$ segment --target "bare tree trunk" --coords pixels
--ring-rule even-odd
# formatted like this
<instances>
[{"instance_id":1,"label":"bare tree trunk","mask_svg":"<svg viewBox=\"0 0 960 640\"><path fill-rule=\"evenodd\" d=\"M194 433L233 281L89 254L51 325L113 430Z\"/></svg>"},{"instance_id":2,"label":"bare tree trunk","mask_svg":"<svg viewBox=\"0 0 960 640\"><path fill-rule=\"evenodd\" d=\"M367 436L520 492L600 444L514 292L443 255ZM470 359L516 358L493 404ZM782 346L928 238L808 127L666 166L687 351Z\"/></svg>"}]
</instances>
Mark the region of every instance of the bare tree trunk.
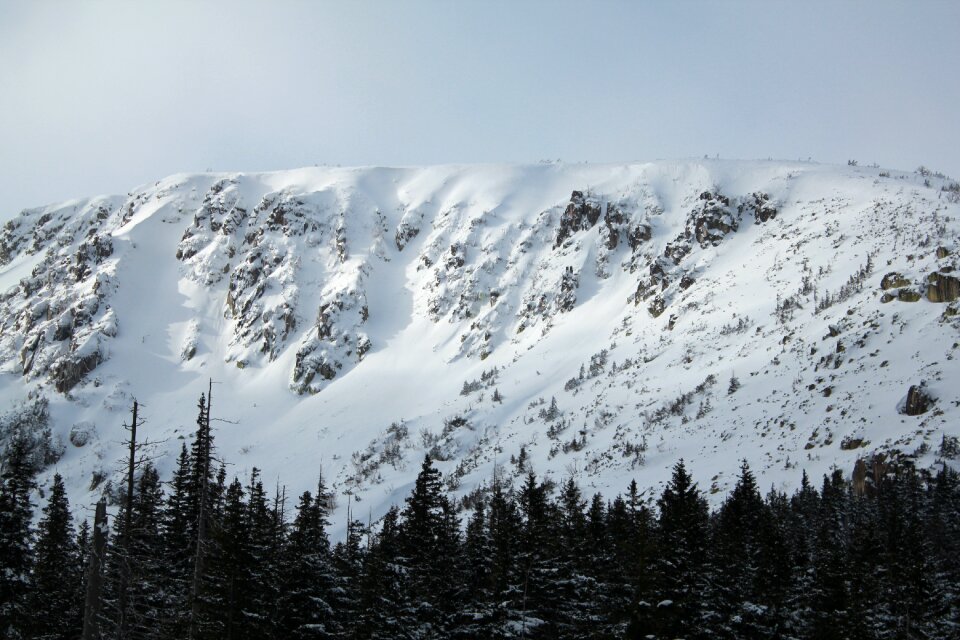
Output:
<instances>
[{"instance_id":1,"label":"bare tree trunk","mask_svg":"<svg viewBox=\"0 0 960 640\"><path fill-rule=\"evenodd\" d=\"M129 451L129 459L127 473L127 488L124 519L120 544L122 559L118 604L119 608L119 622L118 639L123 640L127 637L128 622L127 618L128 596L128 589L130 581L130 564L129 560L134 486L134 473L136 465L136 456L138 416L138 403L134 399L132 411L132 422L130 428Z\"/></svg>"},{"instance_id":2,"label":"bare tree trunk","mask_svg":"<svg viewBox=\"0 0 960 640\"><path fill-rule=\"evenodd\" d=\"M107 525L106 502L104 497L97 503L93 529L92 548L87 561L86 572L86 590L84 608L84 616L82 640L97 640L99 636L99 618L103 575L102 570L103 561L106 545Z\"/></svg>"}]
</instances>

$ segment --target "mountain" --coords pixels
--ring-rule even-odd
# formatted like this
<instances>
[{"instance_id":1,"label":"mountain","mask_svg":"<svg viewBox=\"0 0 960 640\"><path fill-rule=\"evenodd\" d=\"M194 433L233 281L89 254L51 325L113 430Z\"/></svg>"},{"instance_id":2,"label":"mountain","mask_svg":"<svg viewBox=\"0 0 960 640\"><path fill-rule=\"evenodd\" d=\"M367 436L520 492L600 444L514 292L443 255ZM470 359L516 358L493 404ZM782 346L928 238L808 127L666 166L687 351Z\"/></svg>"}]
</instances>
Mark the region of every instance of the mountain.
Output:
<instances>
[{"instance_id":1,"label":"mountain","mask_svg":"<svg viewBox=\"0 0 960 640\"><path fill-rule=\"evenodd\" d=\"M31 424L46 482L56 468L67 480L74 504L85 505L120 476L124 429L134 397L163 477L195 426L198 399L212 378L216 445L232 476L260 466L266 479L300 490L314 487L320 470L338 494L341 522L348 500L375 517L408 494L425 452L431 452L455 494L468 494L497 474L512 475L527 467L558 480L573 474L586 491L621 492L632 478L656 491L681 456L704 488L720 493L735 482L736 459L748 458L764 488L798 484L802 468L814 477L836 466L847 471L877 453L912 457L925 466L951 453L960 415L958 281L960 212L957 184L939 175L801 163L702 160L629 165L444 166L424 168L314 168L270 173L175 175L122 196L96 197L25 211L2 228L0 250L0 440L18 424Z\"/></svg>"}]
</instances>

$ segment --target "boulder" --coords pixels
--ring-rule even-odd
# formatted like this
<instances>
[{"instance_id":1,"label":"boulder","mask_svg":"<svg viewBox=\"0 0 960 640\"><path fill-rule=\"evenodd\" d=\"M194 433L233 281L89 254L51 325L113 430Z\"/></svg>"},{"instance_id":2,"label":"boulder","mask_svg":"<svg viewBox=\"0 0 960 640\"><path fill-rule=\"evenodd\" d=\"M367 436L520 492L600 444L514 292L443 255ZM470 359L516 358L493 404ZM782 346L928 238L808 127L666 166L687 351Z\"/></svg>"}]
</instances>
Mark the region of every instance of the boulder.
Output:
<instances>
[{"instance_id":1,"label":"boulder","mask_svg":"<svg viewBox=\"0 0 960 640\"><path fill-rule=\"evenodd\" d=\"M928 283L926 295L929 301L939 303L951 302L960 298L960 280L956 277L942 273L934 272L928 276Z\"/></svg>"},{"instance_id":2,"label":"boulder","mask_svg":"<svg viewBox=\"0 0 960 640\"><path fill-rule=\"evenodd\" d=\"M89 443L96 433L95 427L92 423L84 421L76 423L71 427L69 434L69 440L72 445L79 448L84 446Z\"/></svg>"},{"instance_id":3,"label":"boulder","mask_svg":"<svg viewBox=\"0 0 960 640\"><path fill-rule=\"evenodd\" d=\"M886 274L881 281L881 289L886 290L909 286L911 281L898 272L891 272Z\"/></svg>"},{"instance_id":4,"label":"boulder","mask_svg":"<svg viewBox=\"0 0 960 640\"><path fill-rule=\"evenodd\" d=\"M912 385L909 389L903 411L906 415L913 416L920 415L927 412L930 408L933 402L933 398L927 393L921 385Z\"/></svg>"},{"instance_id":5,"label":"boulder","mask_svg":"<svg viewBox=\"0 0 960 640\"><path fill-rule=\"evenodd\" d=\"M899 290L897 298L902 302L916 302L920 300L921 296L920 294L913 290L908 288L904 288Z\"/></svg>"}]
</instances>

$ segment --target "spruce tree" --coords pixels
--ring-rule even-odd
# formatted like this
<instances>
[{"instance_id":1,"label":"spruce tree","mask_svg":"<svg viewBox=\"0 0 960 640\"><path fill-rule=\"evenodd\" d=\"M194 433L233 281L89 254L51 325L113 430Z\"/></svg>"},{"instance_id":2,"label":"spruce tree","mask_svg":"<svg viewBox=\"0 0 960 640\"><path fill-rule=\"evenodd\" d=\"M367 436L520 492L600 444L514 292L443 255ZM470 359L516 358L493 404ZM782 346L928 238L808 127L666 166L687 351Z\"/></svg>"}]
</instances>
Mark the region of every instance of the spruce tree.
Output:
<instances>
[{"instance_id":1,"label":"spruce tree","mask_svg":"<svg viewBox=\"0 0 960 640\"><path fill-rule=\"evenodd\" d=\"M451 619L458 609L462 586L458 567L459 524L452 506L444 493L441 475L427 454L416 480L413 492L407 500L402 531L402 551L409 577L410 616L417 621L421 634L434 637L444 637L451 624Z\"/></svg>"},{"instance_id":2,"label":"spruce tree","mask_svg":"<svg viewBox=\"0 0 960 640\"><path fill-rule=\"evenodd\" d=\"M492 616L491 561L492 550L486 518L486 510L483 500L479 500L466 526L463 548L466 584L469 596L455 637L490 637L489 628Z\"/></svg>"},{"instance_id":3,"label":"spruce tree","mask_svg":"<svg viewBox=\"0 0 960 640\"><path fill-rule=\"evenodd\" d=\"M315 499L309 491L302 494L284 555L283 586L280 607L282 618L280 631L283 638L332 638L333 610L329 603L334 581L329 541L326 531L328 525L327 492L321 478Z\"/></svg>"},{"instance_id":4,"label":"spruce tree","mask_svg":"<svg viewBox=\"0 0 960 640\"><path fill-rule=\"evenodd\" d=\"M552 575L548 589L544 590L544 600L541 611L546 623L536 631L544 637L552 635L583 637L592 627L593 610L598 597L595 580L588 575L586 503L578 486L573 478L568 478L562 485L556 506L552 511L555 517L550 537L550 571Z\"/></svg>"},{"instance_id":5,"label":"spruce tree","mask_svg":"<svg viewBox=\"0 0 960 640\"><path fill-rule=\"evenodd\" d=\"M85 572L90 551L91 539L91 532L88 520L83 520L78 528L76 540L77 554L75 569L79 578L74 589L74 609L77 615L74 627L78 629L83 629L84 602L86 593Z\"/></svg>"},{"instance_id":6,"label":"spruce tree","mask_svg":"<svg viewBox=\"0 0 960 640\"><path fill-rule=\"evenodd\" d=\"M193 549L191 542L195 526L195 514L190 507L189 484L192 473L191 462L186 444L182 444L162 515L163 564L160 577L163 597L161 632L165 638L186 638L189 626L189 594Z\"/></svg>"},{"instance_id":7,"label":"spruce tree","mask_svg":"<svg viewBox=\"0 0 960 640\"><path fill-rule=\"evenodd\" d=\"M251 560L249 556L249 535L244 490L239 480L235 478L226 489L223 510L218 531L218 543L219 555L215 570L217 574L217 588L214 598L217 603L216 613L217 627L222 637L234 639L243 637L244 611L248 604L247 600L249 590L253 587L248 583L247 568Z\"/></svg>"},{"instance_id":8,"label":"spruce tree","mask_svg":"<svg viewBox=\"0 0 960 640\"><path fill-rule=\"evenodd\" d=\"M8 444L4 466L0 471L0 568L0 637L10 640L16 640L25 636L29 622L28 597L31 587L30 573L33 559L31 522L33 505L30 500L30 493L33 487L33 469L29 459L29 448L27 439L18 432Z\"/></svg>"},{"instance_id":9,"label":"spruce tree","mask_svg":"<svg viewBox=\"0 0 960 640\"><path fill-rule=\"evenodd\" d=\"M511 637L515 630L523 624L524 589L524 572L521 566L521 546L522 522L515 503L502 484L498 481L494 483L487 514L487 530L491 553L490 560L489 588L492 608L492 617L488 637L494 638Z\"/></svg>"},{"instance_id":10,"label":"spruce tree","mask_svg":"<svg viewBox=\"0 0 960 640\"><path fill-rule=\"evenodd\" d=\"M82 580L79 568L79 553L62 476L55 474L48 501L38 526L30 610L32 616L31 637L40 640L65 640L77 637L81 631L77 624L80 618L77 597L77 586Z\"/></svg>"},{"instance_id":11,"label":"spruce tree","mask_svg":"<svg viewBox=\"0 0 960 640\"><path fill-rule=\"evenodd\" d=\"M518 562L520 598L520 623L521 635L535 637L541 627L546 626L545 633L550 633L550 625L543 613L550 607L551 575L553 571L551 530L554 522L552 506L548 502L547 487L538 481L532 470L527 475L519 493L518 503L522 517L522 525L518 547Z\"/></svg>"},{"instance_id":12,"label":"spruce tree","mask_svg":"<svg viewBox=\"0 0 960 640\"><path fill-rule=\"evenodd\" d=\"M353 634L348 637L378 640L409 639L412 625L404 616L409 609L406 585L406 577L401 558L401 533L399 508L394 506L389 509L380 522L379 532L373 538L369 552L362 555L362 567L360 580L355 591L357 607L356 615L353 621ZM344 556L349 556L339 544L334 556L339 559L338 566L345 566L352 572L354 565ZM334 580L341 580L343 576L337 570Z\"/></svg>"},{"instance_id":13,"label":"spruce tree","mask_svg":"<svg viewBox=\"0 0 960 640\"><path fill-rule=\"evenodd\" d=\"M267 640L274 637L277 612L275 607L278 596L279 566L279 552L278 541L280 524L275 516L275 512L269 504L258 470L254 469L247 489L248 498L246 524L249 534L248 564L244 568L247 574L246 581L248 585L247 603L244 609L244 630L246 637Z\"/></svg>"},{"instance_id":14,"label":"spruce tree","mask_svg":"<svg viewBox=\"0 0 960 640\"><path fill-rule=\"evenodd\" d=\"M824 477L820 498L820 509L813 564L813 580L810 591L811 605L813 612L811 630L815 637L826 640L846 638L850 632L850 601L849 562L850 558L849 495L841 472L837 470L829 477Z\"/></svg>"},{"instance_id":15,"label":"spruce tree","mask_svg":"<svg viewBox=\"0 0 960 640\"><path fill-rule=\"evenodd\" d=\"M630 635L634 637L643 637L650 634L666 637L689 637L701 634L705 611L701 598L707 589L707 562L708 507L705 499L694 483L681 459L674 467L672 477L658 501L660 513L658 532L659 556L656 565L657 583L652 601L640 601Z\"/></svg>"},{"instance_id":16,"label":"spruce tree","mask_svg":"<svg viewBox=\"0 0 960 640\"><path fill-rule=\"evenodd\" d=\"M160 637L160 629L165 607L162 525L163 491L157 470L149 462L144 468L135 484L126 543L123 548L111 547L125 567L129 582L127 586L125 637L132 639L142 639L147 640ZM115 525L124 521L120 513L115 520Z\"/></svg>"},{"instance_id":17,"label":"spruce tree","mask_svg":"<svg viewBox=\"0 0 960 640\"><path fill-rule=\"evenodd\" d=\"M761 569L761 552L760 535L766 524L766 508L757 487L755 478L745 460L741 465L739 478L732 492L724 502L716 518L711 545L712 565L715 575L710 594L711 607L719 617L714 624L736 637L763 635L767 622L764 618L764 611L760 604L759 573Z\"/></svg>"},{"instance_id":18,"label":"spruce tree","mask_svg":"<svg viewBox=\"0 0 960 640\"><path fill-rule=\"evenodd\" d=\"M350 637L363 613L360 603L364 600L363 587L363 570L366 555L362 542L366 529L362 522L348 517L346 538L335 546L332 556L335 573L335 585L331 593L330 605L334 613L331 630L335 637ZM397 621L401 629L410 629L416 620L411 617Z\"/></svg>"}]
</instances>

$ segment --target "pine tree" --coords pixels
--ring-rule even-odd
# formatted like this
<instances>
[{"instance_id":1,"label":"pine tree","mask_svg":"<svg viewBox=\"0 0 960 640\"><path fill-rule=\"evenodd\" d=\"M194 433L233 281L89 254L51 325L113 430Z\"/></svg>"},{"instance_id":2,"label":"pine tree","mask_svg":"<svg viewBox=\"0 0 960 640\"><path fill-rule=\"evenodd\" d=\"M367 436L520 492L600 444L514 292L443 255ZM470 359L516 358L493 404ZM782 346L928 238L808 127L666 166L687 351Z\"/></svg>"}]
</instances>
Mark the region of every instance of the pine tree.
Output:
<instances>
[{"instance_id":1,"label":"pine tree","mask_svg":"<svg viewBox=\"0 0 960 640\"><path fill-rule=\"evenodd\" d=\"M246 637L262 639L266 640L274 636L276 613L275 605L278 595L279 570L278 565L278 537L282 534L277 530L280 526L270 506L257 469L254 468L248 488L248 498L246 524L249 534L249 546L248 563L244 570L248 573L247 581L250 586L247 599L247 605L243 610L244 623Z\"/></svg>"},{"instance_id":2,"label":"pine tree","mask_svg":"<svg viewBox=\"0 0 960 640\"><path fill-rule=\"evenodd\" d=\"M443 637L451 625L451 617L457 612L462 590L458 564L459 527L455 512L444 493L441 474L434 467L431 458L426 455L411 495L407 500L402 531L402 552L409 577L409 593L411 600L411 618L418 622L421 633L428 636Z\"/></svg>"},{"instance_id":3,"label":"pine tree","mask_svg":"<svg viewBox=\"0 0 960 640\"><path fill-rule=\"evenodd\" d=\"M584 637L588 631L595 626L592 621L597 597L596 583L587 573L587 523L585 515L586 503L578 486L573 478L568 478L562 485L555 510L555 525L552 529L551 572L550 588L544 590L546 597L542 611L548 623L537 631L542 634L558 634L564 637L573 636Z\"/></svg>"},{"instance_id":4,"label":"pine tree","mask_svg":"<svg viewBox=\"0 0 960 640\"><path fill-rule=\"evenodd\" d=\"M22 434L16 433L8 445L4 467L0 471L0 568L0 636L10 640L15 640L25 636L29 618L27 607L28 597L31 588L30 573L33 558L31 521L32 517L32 504L30 500L30 493L33 487L33 469L30 463L28 441Z\"/></svg>"},{"instance_id":5,"label":"pine tree","mask_svg":"<svg viewBox=\"0 0 960 640\"><path fill-rule=\"evenodd\" d=\"M524 591L524 573L521 567L521 546L522 524L516 505L499 481L494 481L487 516L487 530L491 553L490 560L489 586L492 611L492 618L488 629L490 638L511 637L516 629L522 624Z\"/></svg>"},{"instance_id":6,"label":"pine tree","mask_svg":"<svg viewBox=\"0 0 960 640\"><path fill-rule=\"evenodd\" d=\"M75 585L73 597L74 599L74 607L77 617L74 623L74 627L78 629L83 629L83 624L84 604L86 588L85 579L85 572L90 551L91 539L91 532L88 520L83 520L78 528L76 540L77 556L75 570L78 576L78 580Z\"/></svg>"},{"instance_id":7,"label":"pine tree","mask_svg":"<svg viewBox=\"0 0 960 640\"><path fill-rule=\"evenodd\" d=\"M405 617L405 612L409 610L404 569L401 563L401 538L399 509L395 506L390 508L381 520L379 532L372 541L369 552L363 555L361 577L356 590L357 611L353 623L354 633L348 637L381 640L409 638L409 631L412 626ZM344 558L338 562L338 566L346 566L352 571L353 564ZM338 550L334 555L337 559L351 554L343 553L338 544ZM334 579L342 579L339 570Z\"/></svg>"},{"instance_id":8,"label":"pine tree","mask_svg":"<svg viewBox=\"0 0 960 640\"><path fill-rule=\"evenodd\" d=\"M474 507L474 511L467 524L465 533L463 550L466 582L470 596L467 602L455 638L491 637L490 630L493 608L491 577L491 560L492 552L484 502L480 499Z\"/></svg>"},{"instance_id":9,"label":"pine tree","mask_svg":"<svg viewBox=\"0 0 960 640\"><path fill-rule=\"evenodd\" d=\"M189 588L191 577L193 548L191 542L195 528L196 514L190 507L189 484L192 473L191 462L187 447L183 443L162 515L163 564L160 578L164 598L161 631L164 638L187 638L189 626Z\"/></svg>"},{"instance_id":10,"label":"pine tree","mask_svg":"<svg viewBox=\"0 0 960 640\"><path fill-rule=\"evenodd\" d=\"M934 607L939 614L938 624L940 631L934 635L946 637L960 617L960 474L944 464L929 489L929 505L925 518L930 544L930 551L934 566L932 578L939 597Z\"/></svg>"},{"instance_id":11,"label":"pine tree","mask_svg":"<svg viewBox=\"0 0 960 640\"><path fill-rule=\"evenodd\" d=\"M223 510L218 531L218 542L219 556L215 570L217 574L217 588L214 598L218 605L216 610L217 626L223 638L243 638L243 611L247 605L247 592L251 586L247 582L247 567L250 563L249 552L249 537L244 490L239 480L235 478L226 489Z\"/></svg>"},{"instance_id":12,"label":"pine tree","mask_svg":"<svg viewBox=\"0 0 960 640\"><path fill-rule=\"evenodd\" d=\"M107 545L107 536L109 528L105 496L101 496L96 505L91 540L84 569L84 577L85 587L84 592L82 640L98 640L101 636L100 624L103 601L103 571Z\"/></svg>"},{"instance_id":13,"label":"pine tree","mask_svg":"<svg viewBox=\"0 0 960 640\"><path fill-rule=\"evenodd\" d=\"M829 479L825 475L820 498L820 509L813 564L814 578L810 592L811 606L814 612L812 623L812 634L825 640L845 638L849 634L850 606L849 577L850 541L848 494L841 471L836 470Z\"/></svg>"},{"instance_id":14,"label":"pine tree","mask_svg":"<svg viewBox=\"0 0 960 640\"><path fill-rule=\"evenodd\" d=\"M346 538L335 546L332 556L336 580L332 590L330 604L335 616L330 628L335 637L351 637L353 631L364 612L360 608L360 603L364 600L363 585L363 569L366 557L362 543L366 530L362 522L348 517ZM399 621L400 628L409 629L414 622L413 618Z\"/></svg>"},{"instance_id":15,"label":"pine tree","mask_svg":"<svg viewBox=\"0 0 960 640\"><path fill-rule=\"evenodd\" d=\"M106 591L113 594L114 602L113 620L117 635L131 639L150 639L159 637L165 607L162 523L163 492L158 473L151 464L147 464L136 481L128 519L124 506L114 520L116 533L112 538L113 542L108 549ZM123 627L120 626L117 595L125 580L126 595ZM124 544L119 544L122 535L126 539Z\"/></svg>"},{"instance_id":16,"label":"pine tree","mask_svg":"<svg viewBox=\"0 0 960 640\"><path fill-rule=\"evenodd\" d=\"M547 486L538 482L534 472L529 472L520 490L518 502L522 517L522 524L518 546L518 562L520 598L520 617L519 624L522 636L535 637L546 624L543 634L551 632L549 622L544 616L544 612L549 606L551 583L550 576L553 570L551 552L553 546L550 533L553 525L552 510L547 498Z\"/></svg>"},{"instance_id":17,"label":"pine tree","mask_svg":"<svg viewBox=\"0 0 960 640\"><path fill-rule=\"evenodd\" d=\"M765 634L772 637L784 636L792 629L791 613L788 605L791 591L799 572L796 567L796 558L791 549L789 528L792 521L790 503L785 494L771 489L765 501L765 514L758 532L759 555L755 586L758 603L762 606L765 620Z\"/></svg>"},{"instance_id":18,"label":"pine tree","mask_svg":"<svg viewBox=\"0 0 960 640\"><path fill-rule=\"evenodd\" d=\"M643 637L649 634L666 637L687 637L699 635L705 614L699 595L706 592L707 567L706 562L708 523L708 507L705 499L686 470L681 459L674 467L672 477L658 501L660 513L658 532L659 556L656 569L658 582L655 592L655 602L640 602L631 631L632 637Z\"/></svg>"},{"instance_id":19,"label":"pine tree","mask_svg":"<svg viewBox=\"0 0 960 640\"><path fill-rule=\"evenodd\" d=\"M209 583L211 575L208 566L208 559L216 554L211 535L213 527L212 515L214 478L213 461L213 438L211 424L212 380L207 396L201 395L198 405L197 429L191 447L191 472L187 485L187 502L188 523L196 523L190 529L191 565L189 579L189 638L195 640L217 634L217 629L210 623L217 604L211 600L210 593L214 587Z\"/></svg>"},{"instance_id":20,"label":"pine tree","mask_svg":"<svg viewBox=\"0 0 960 640\"><path fill-rule=\"evenodd\" d=\"M79 554L63 480L59 474L55 474L47 505L43 508L43 516L39 524L33 569L33 588L30 609L33 618L31 637L40 640L65 640L79 636L80 629L77 624L80 617L76 596L78 584L82 579L79 569Z\"/></svg>"},{"instance_id":21,"label":"pine tree","mask_svg":"<svg viewBox=\"0 0 960 640\"><path fill-rule=\"evenodd\" d=\"M327 491L321 478L315 499L309 492L302 493L285 553L283 573L284 577L280 609L282 613L280 636L290 638L332 638L333 610L329 603L334 581L329 541L326 531L328 524Z\"/></svg>"},{"instance_id":22,"label":"pine tree","mask_svg":"<svg viewBox=\"0 0 960 640\"><path fill-rule=\"evenodd\" d=\"M711 605L719 616L715 626L724 628L735 637L764 635L768 621L763 618L765 613L760 604L761 594L758 583L761 566L761 554L760 533L766 525L767 517L766 508L757 487L755 478L745 460L741 466L738 481L730 495L724 502L716 518L711 548L712 562L716 577L713 584Z\"/></svg>"}]
</instances>

